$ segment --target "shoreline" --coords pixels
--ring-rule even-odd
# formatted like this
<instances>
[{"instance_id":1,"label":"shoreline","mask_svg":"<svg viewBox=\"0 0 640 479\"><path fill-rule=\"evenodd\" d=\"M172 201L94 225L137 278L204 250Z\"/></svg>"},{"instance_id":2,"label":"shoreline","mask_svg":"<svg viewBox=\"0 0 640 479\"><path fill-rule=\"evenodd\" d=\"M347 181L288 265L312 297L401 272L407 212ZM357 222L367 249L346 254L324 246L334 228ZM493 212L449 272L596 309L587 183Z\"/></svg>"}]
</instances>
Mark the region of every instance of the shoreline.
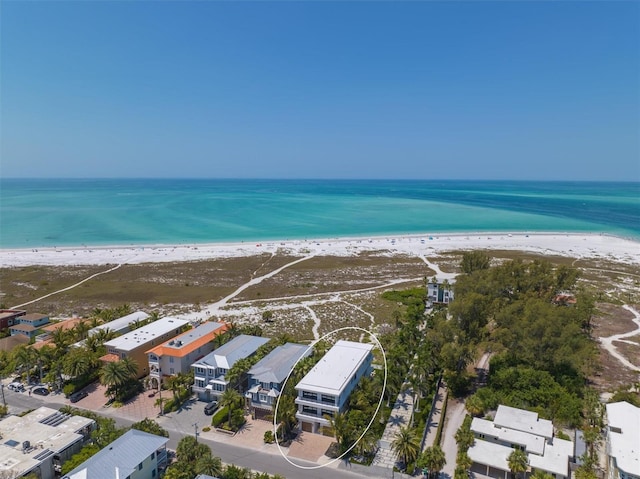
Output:
<instances>
[{"instance_id":1,"label":"shoreline","mask_svg":"<svg viewBox=\"0 0 640 479\"><path fill-rule=\"evenodd\" d=\"M396 234L310 239L289 239L225 243L202 243L127 245L71 246L35 248L0 248L0 265L5 268L36 265L51 266L72 266L180 262L252 256L265 253L274 254L333 256L351 256L364 252L375 252L417 256L441 253L447 251L482 249L527 251L544 255L556 255L580 258L598 258L640 265L640 242L634 239L621 237L606 233L497 231L492 232Z\"/></svg>"}]
</instances>

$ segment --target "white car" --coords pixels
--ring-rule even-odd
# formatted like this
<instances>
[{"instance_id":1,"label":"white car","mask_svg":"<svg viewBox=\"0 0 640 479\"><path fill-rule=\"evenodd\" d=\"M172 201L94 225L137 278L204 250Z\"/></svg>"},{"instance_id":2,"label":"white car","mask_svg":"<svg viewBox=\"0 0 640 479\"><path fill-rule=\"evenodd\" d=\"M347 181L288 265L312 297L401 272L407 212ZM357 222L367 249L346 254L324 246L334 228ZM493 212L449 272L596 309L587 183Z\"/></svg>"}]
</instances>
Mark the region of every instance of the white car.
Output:
<instances>
[{"instance_id":1,"label":"white car","mask_svg":"<svg viewBox=\"0 0 640 479\"><path fill-rule=\"evenodd\" d=\"M24 392L25 389L23 384L18 382L13 382L8 385L8 389L12 391L20 392Z\"/></svg>"}]
</instances>

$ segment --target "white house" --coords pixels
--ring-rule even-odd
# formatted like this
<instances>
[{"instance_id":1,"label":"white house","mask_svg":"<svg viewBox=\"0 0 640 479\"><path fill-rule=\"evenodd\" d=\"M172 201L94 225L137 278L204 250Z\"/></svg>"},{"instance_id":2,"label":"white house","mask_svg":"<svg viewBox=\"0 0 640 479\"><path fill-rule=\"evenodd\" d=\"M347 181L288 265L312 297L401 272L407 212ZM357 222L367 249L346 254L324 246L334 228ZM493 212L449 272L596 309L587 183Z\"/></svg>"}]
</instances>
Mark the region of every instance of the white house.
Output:
<instances>
[{"instance_id":1,"label":"white house","mask_svg":"<svg viewBox=\"0 0 640 479\"><path fill-rule=\"evenodd\" d=\"M35 473L40 479L54 479L62 464L81 449L82 445L95 427L95 421L88 418L61 413L57 410L45 407L41 407L21 417L15 416L9 416L0 421L0 477L21 477L30 473Z\"/></svg>"},{"instance_id":2,"label":"white house","mask_svg":"<svg viewBox=\"0 0 640 479\"><path fill-rule=\"evenodd\" d=\"M363 376L370 374L373 357L372 353L373 345L341 340L336 343L302 379L296 386L297 394L296 402L298 409L296 416L303 431L318 433L326 432L320 429L331 425L326 416L332 417L338 412L344 412L347 406L349 396Z\"/></svg>"},{"instance_id":3,"label":"white house","mask_svg":"<svg viewBox=\"0 0 640 479\"><path fill-rule=\"evenodd\" d=\"M63 479L151 479L158 478L167 464L166 442L170 439L137 430L131 429L77 467L61 478Z\"/></svg>"},{"instance_id":4,"label":"white house","mask_svg":"<svg viewBox=\"0 0 640 479\"><path fill-rule=\"evenodd\" d=\"M270 339L261 337L246 335L240 335L215 350L200 360L191 365L194 372L194 384L192 388L193 392L196 393L201 400L210 401L222 395L226 390L229 383L225 376L228 372L238 360L252 356L257 350L261 346L267 343Z\"/></svg>"},{"instance_id":5,"label":"white house","mask_svg":"<svg viewBox=\"0 0 640 479\"><path fill-rule=\"evenodd\" d=\"M640 409L626 402L606 404L607 420L608 424L606 441L607 451L608 479L640 479Z\"/></svg>"},{"instance_id":6,"label":"white house","mask_svg":"<svg viewBox=\"0 0 640 479\"><path fill-rule=\"evenodd\" d=\"M427 301L429 305L438 304L448 304L454 299L453 280L449 280L449 282L445 282L435 277L435 281L430 281L427 285Z\"/></svg>"},{"instance_id":7,"label":"white house","mask_svg":"<svg viewBox=\"0 0 640 479\"><path fill-rule=\"evenodd\" d=\"M260 419L270 414L274 405L282 390L282 384L288 376L294 365L300 358L308 356L311 352L309 346L291 343L287 343L277 347L253 366L248 372L249 379L248 384L249 388L245 395L248 400L253 414Z\"/></svg>"},{"instance_id":8,"label":"white house","mask_svg":"<svg viewBox=\"0 0 640 479\"><path fill-rule=\"evenodd\" d=\"M471 425L471 429L475 437L475 443L468 449L468 454L473 462L471 471L498 479L508 479L510 472L508 458L515 449L521 449L527 453L529 462L530 472L538 469L546 472L558 479L569 478L569 462L573 457L573 442L554 437L552 421L538 418L538 414L533 412L511 407L500 405L493 421L478 418L474 418Z\"/></svg>"}]
</instances>

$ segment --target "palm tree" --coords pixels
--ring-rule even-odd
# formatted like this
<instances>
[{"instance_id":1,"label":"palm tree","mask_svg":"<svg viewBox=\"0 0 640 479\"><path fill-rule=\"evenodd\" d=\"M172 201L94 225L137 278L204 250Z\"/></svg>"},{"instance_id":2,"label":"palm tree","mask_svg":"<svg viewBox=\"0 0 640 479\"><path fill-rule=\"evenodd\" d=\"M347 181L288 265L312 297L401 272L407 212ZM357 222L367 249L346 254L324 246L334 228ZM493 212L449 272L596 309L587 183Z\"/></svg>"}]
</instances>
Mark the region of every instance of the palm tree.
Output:
<instances>
[{"instance_id":1,"label":"palm tree","mask_svg":"<svg viewBox=\"0 0 640 479\"><path fill-rule=\"evenodd\" d=\"M429 472L430 477L436 476L444 466L446 463L446 458L444 452L439 445L435 445L427 448L422 454L420 458L420 465L427 468Z\"/></svg>"},{"instance_id":2,"label":"palm tree","mask_svg":"<svg viewBox=\"0 0 640 479\"><path fill-rule=\"evenodd\" d=\"M111 391L113 392L113 397L117 396L118 389L128 381L131 377L125 365L122 364L122 361L115 361L113 362L107 362L102 368L100 372L100 382L107 387L107 394Z\"/></svg>"},{"instance_id":3,"label":"palm tree","mask_svg":"<svg viewBox=\"0 0 640 479\"><path fill-rule=\"evenodd\" d=\"M66 352L67 349L71 342L71 335L68 330L63 329L62 327L58 327L53 330L51 334L52 341L56 348L62 353Z\"/></svg>"},{"instance_id":4,"label":"palm tree","mask_svg":"<svg viewBox=\"0 0 640 479\"><path fill-rule=\"evenodd\" d=\"M282 433L282 439L286 441L290 436L297 422L296 415L297 409L293 397L286 395L281 395L278 405L278 416L275 421L280 425ZM275 402L274 404L274 415L275 413Z\"/></svg>"},{"instance_id":5,"label":"palm tree","mask_svg":"<svg viewBox=\"0 0 640 479\"><path fill-rule=\"evenodd\" d=\"M418 458L420 451L420 439L415 430L414 430L406 426L399 430L395 435L395 437L391 445L392 450L405 468L409 463L413 462Z\"/></svg>"},{"instance_id":6,"label":"palm tree","mask_svg":"<svg viewBox=\"0 0 640 479\"><path fill-rule=\"evenodd\" d=\"M82 376L88 373L98 365L91 351L85 348L72 348L63 359L63 369L64 373L75 378Z\"/></svg>"},{"instance_id":7,"label":"palm tree","mask_svg":"<svg viewBox=\"0 0 640 479\"><path fill-rule=\"evenodd\" d=\"M340 412L336 412L333 417L325 414L325 418L329 421L341 453L345 452L351 445L350 437L349 433L350 429L346 415Z\"/></svg>"},{"instance_id":8,"label":"palm tree","mask_svg":"<svg viewBox=\"0 0 640 479\"><path fill-rule=\"evenodd\" d=\"M463 468L467 472L471 467L473 463L473 462L469 456L466 452L462 452L464 453L459 453L457 456L457 467Z\"/></svg>"},{"instance_id":9,"label":"palm tree","mask_svg":"<svg viewBox=\"0 0 640 479\"><path fill-rule=\"evenodd\" d=\"M137 377L138 373L138 366L137 362L130 357L126 356L119 361L124 369L129 375L129 379Z\"/></svg>"},{"instance_id":10,"label":"palm tree","mask_svg":"<svg viewBox=\"0 0 640 479\"><path fill-rule=\"evenodd\" d=\"M484 413L485 407L484 409L484 404L481 398L476 394L471 395L465 402L465 406L467 410L472 416L476 417L480 416Z\"/></svg>"},{"instance_id":11,"label":"palm tree","mask_svg":"<svg viewBox=\"0 0 640 479\"><path fill-rule=\"evenodd\" d=\"M223 468L221 460L219 457L214 457L210 455L204 455L196 460L195 467L195 473L207 475L215 477L220 477L223 473Z\"/></svg>"},{"instance_id":12,"label":"palm tree","mask_svg":"<svg viewBox=\"0 0 640 479\"><path fill-rule=\"evenodd\" d=\"M89 322L84 320L82 320L77 323L73 329L73 331L76 341L80 341L86 339L87 333L90 328Z\"/></svg>"},{"instance_id":13,"label":"palm tree","mask_svg":"<svg viewBox=\"0 0 640 479\"><path fill-rule=\"evenodd\" d=\"M508 465L514 479L516 478L518 473L526 472L528 465L528 457L526 452L519 449L515 449L508 457Z\"/></svg>"},{"instance_id":14,"label":"palm tree","mask_svg":"<svg viewBox=\"0 0 640 479\"><path fill-rule=\"evenodd\" d=\"M242 396L235 390L231 388L227 388L221 396L219 401L220 407L228 407L228 423L231 424L231 417L232 413L242 402Z\"/></svg>"},{"instance_id":15,"label":"palm tree","mask_svg":"<svg viewBox=\"0 0 640 479\"><path fill-rule=\"evenodd\" d=\"M16 363L16 366L20 367L20 370L27 373L27 383L30 384L31 382L30 372L37 359L35 350L27 345L22 345L17 347L14 354L14 359Z\"/></svg>"}]
</instances>

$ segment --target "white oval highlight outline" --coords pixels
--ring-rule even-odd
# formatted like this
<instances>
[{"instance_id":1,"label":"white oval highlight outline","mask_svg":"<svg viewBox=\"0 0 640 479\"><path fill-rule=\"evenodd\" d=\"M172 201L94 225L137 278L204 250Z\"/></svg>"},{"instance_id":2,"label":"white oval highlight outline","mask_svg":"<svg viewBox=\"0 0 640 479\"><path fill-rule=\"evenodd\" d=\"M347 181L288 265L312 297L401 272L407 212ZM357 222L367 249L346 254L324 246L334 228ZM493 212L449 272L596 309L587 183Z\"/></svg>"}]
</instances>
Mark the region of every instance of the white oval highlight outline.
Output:
<instances>
[{"instance_id":1,"label":"white oval highlight outline","mask_svg":"<svg viewBox=\"0 0 640 479\"><path fill-rule=\"evenodd\" d=\"M278 415L278 408L281 395L277 398L273 419L273 432L276 444L280 454L287 462L295 467L305 470L313 470L322 468L328 466L341 459L353 449L364 436L371 427L376 418L381 407L386 389L388 369L387 364L386 354L381 344L376 335L372 332L363 328L355 326L346 326L329 332L311 343L305 351L305 353L310 350L320 341L338 332L346 330L355 330L363 332L369 335L375 342L382 353L384 362L384 380L383 387L376 410L369 423L362 433L350 448L338 457L324 464L312 466L306 466L297 464L289 459L284 453L279 443L277 436L277 426L276 419ZM296 362L291 369L284 382L281 390L284 391L286 385L293 371L298 364L305 356L303 354Z\"/></svg>"}]
</instances>

